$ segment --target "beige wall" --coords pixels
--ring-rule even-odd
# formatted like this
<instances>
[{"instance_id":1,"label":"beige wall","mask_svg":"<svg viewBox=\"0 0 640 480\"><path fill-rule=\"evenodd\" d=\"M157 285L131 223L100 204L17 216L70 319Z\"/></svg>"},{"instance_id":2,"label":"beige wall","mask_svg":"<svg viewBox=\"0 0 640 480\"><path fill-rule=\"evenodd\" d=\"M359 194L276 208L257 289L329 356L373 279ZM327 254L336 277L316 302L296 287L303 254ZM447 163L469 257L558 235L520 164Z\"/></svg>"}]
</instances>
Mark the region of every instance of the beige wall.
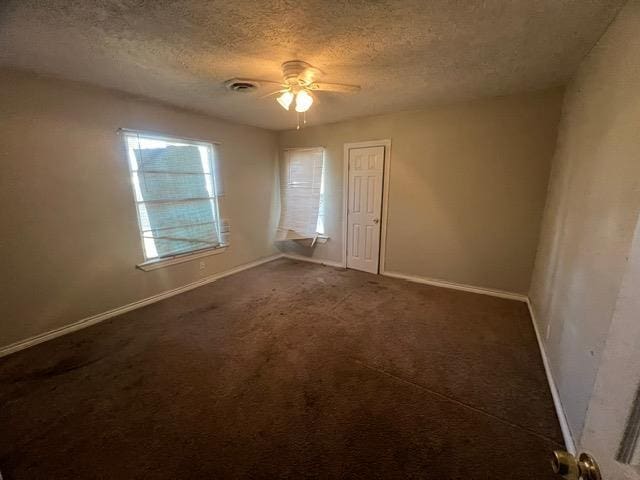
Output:
<instances>
[{"instance_id":1,"label":"beige wall","mask_svg":"<svg viewBox=\"0 0 640 480\"><path fill-rule=\"evenodd\" d=\"M240 126L98 89L4 70L0 72L0 167L0 208L2 274L0 278L0 347L197 280L209 275L276 253L273 247L277 139L275 133L256 128ZM145 273L134 268L143 259L127 166L121 139L115 132L120 126L220 142L220 163L225 193L221 214L231 223L231 246L225 253L204 258L205 268L200 270L198 260Z\"/></svg>"},{"instance_id":2,"label":"beige wall","mask_svg":"<svg viewBox=\"0 0 640 480\"><path fill-rule=\"evenodd\" d=\"M583 63L567 90L541 238L530 294L552 369L574 438L579 439L624 272L640 205L640 28L640 2L633 0L627 5Z\"/></svg>"},{"instance_id":3,"label":"beige wall","mask_svg":"<svg viewBox=\"0 0 640 480\"><path fill-rule=\"evenodd\" d=\"M383 139L392 139L386 261L386 270L484 287L523 293L528 291L544 204L551 158L554 150L562 96L560 88L531 94L495 98L419 111L363 118L327 125L281 132L280 147L324 146L326 150L327 233L332 238L324 245L318 245L313 254L315 258L339 262L342 258L342 229L343 147L345 143Z\"/></svg>"}]
</instances>

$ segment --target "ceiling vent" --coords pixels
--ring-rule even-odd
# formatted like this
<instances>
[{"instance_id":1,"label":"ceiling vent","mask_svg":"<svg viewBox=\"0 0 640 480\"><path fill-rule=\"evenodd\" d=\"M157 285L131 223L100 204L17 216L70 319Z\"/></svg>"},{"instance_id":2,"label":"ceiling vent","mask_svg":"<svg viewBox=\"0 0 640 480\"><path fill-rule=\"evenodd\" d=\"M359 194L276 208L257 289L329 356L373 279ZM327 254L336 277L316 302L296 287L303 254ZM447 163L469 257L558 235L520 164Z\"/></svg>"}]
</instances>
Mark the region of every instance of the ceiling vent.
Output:
<instances>
[{"instance_id":1,"label":"ceiling vent","mask_svg":"<svg viewBox=\"0 0 640 480\"><path fill-rule=\"evenodd\" d=\"M256 91L259 87L259 83L253 80L250 80L234 78L227 81L225 83L226 88L231 91L242 93L247 93Z\"/></svg>"}]
</instances>

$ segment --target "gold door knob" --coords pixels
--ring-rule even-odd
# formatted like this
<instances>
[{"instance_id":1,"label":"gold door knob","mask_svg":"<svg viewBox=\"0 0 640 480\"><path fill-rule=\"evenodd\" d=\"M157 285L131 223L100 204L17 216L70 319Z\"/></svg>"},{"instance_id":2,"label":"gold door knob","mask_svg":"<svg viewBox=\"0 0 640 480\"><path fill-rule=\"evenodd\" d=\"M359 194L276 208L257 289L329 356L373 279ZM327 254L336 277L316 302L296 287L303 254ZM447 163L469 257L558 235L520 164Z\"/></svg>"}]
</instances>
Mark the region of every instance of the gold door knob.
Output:
<instances>
[{"instance_id":1,"label":"gold door knob","mask_svg":"<svg viewBox=\"0 0 640 480\"><path fill-rule=\"evenodd\" d=\"M553 456L551 462L553 471L568 480L602 480L599 468L594 458L590 455L586 453L581 453L578 459L573 455L565 451L558 450L553 452Z\"/></svg>"}]
</instances>

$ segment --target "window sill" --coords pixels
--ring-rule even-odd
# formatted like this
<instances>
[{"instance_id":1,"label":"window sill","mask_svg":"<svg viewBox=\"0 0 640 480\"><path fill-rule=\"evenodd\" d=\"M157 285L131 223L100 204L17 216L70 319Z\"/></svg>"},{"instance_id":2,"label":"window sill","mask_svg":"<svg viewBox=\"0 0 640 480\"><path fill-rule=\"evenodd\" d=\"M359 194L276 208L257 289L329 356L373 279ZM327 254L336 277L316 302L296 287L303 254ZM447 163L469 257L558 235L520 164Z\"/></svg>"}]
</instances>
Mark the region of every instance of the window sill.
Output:
<instances>
[{"instance_id":1,"label":"window sill","mask_svg":"<svg viewBox=\"0 0 640 480\"><path fill-rule=\"evenodd\" d=\"M312 234L300 234L292 230L278 229L275 240L277 242L291 241L306 240L312 240L311 247L316 243L326 243L329 238L327 235L318 233Z\"/></svg>"},{"instance_id":2,"label":"window sill","mask_svg":"<svg viewBox=\"0 0 640 480\"><path fill-rule=\"evenodd\" d=\"M187 262L196 259L208 256L224 253L228 247L228 245L222 245L218 247L197 252L194 252L167 258L146 261L135 266L137 268L146 272L151 271L169 266Z\"/></svg>"}]
</instances>

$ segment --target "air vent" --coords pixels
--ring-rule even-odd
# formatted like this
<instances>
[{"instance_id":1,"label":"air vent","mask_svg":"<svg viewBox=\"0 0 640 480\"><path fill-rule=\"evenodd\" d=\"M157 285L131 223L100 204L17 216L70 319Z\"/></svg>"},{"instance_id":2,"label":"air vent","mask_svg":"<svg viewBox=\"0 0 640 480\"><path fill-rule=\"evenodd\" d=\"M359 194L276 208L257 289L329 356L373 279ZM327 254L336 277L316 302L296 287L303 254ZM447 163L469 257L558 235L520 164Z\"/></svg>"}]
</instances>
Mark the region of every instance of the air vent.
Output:
<instances>
[{"instance_id":1,"label":"air vent","mask_svg":"<svg viewBox=\"0 0 640 480\"><path fill-rule=\"evenodd\" d=\"M243 93L247 93L255 91L258 89L259 85L258 83L252 80L239 79L235 78L229 80L225 82L226 89L236 92Z\"/></svg>"}]
</instances>

